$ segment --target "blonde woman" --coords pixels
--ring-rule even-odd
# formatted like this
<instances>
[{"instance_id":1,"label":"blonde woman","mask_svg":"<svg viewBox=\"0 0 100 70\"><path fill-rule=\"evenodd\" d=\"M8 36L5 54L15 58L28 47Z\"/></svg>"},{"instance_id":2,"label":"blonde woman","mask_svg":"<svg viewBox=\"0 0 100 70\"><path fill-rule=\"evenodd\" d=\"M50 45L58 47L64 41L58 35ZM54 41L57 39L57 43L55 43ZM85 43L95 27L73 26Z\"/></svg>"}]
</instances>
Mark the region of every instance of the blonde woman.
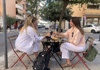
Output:
<instances>
[{"instance_id":1,"label":"blonde woman","mask_svg":"<svg viewBox=\"0 0 100 70\"><path fill-rule=\"evenodd\" d=\"M47 34L43 37L44 36L38 36L37 32L38 26L37 27L38 22L37 24L37 18L32 16L31 16L27 18L24 25L21 30L19 34L17 40L16 38L15 45L16 49L20 51L25 52L28 54L34 54L35 56L36 57L37 57L39 49L40 43L40 42L45 36L49 36L49 34Z\"/></svg>"}]
</instances>

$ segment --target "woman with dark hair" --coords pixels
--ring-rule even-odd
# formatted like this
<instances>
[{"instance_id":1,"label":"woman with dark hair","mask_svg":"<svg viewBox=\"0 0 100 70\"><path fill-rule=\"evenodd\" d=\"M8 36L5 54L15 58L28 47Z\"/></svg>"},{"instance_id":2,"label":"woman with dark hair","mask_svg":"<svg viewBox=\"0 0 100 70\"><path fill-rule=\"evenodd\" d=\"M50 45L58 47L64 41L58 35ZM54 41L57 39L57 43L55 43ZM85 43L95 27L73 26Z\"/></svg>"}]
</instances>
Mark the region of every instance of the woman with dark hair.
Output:
<instances>
[{"instance_id":1,"label":"woman with dark hair","mask_svg":"<svg viewBox=\"0 0 100 70\"><path fill-rule=\"evenodd\" d=\"M85 50L85 38L83 29L81 27L79 18L71 18L70 20L70 24L71 28L69 30L64 33L56 33L56 34L67 38L69 40L66 42L61 44L60 51L61 49L62 54L62 58L66 59L66 63L61 66L64 67L70 67L72 65L70 61L70 57L69 53L70 51L77 52L81 52Z\"/></svg>"}]
</instances>

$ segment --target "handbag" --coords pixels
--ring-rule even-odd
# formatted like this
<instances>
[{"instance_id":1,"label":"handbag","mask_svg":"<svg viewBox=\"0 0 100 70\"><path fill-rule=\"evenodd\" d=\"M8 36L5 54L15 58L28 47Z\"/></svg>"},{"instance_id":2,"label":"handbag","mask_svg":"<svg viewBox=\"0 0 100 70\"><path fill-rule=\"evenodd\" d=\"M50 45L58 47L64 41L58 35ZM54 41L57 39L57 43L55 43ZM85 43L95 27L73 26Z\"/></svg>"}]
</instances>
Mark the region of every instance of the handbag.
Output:
<instances>
[{"instance_id":1,"label":"handbag","mask_svg":"<svg viewBox=\"0 0 100 70\"><path fill-rule=\"evenodd\" d=\"M100 55L94 46L92 46L88 48L85 52L86 53L83 53L85 59L91 62L92 61L96 58L97 54L99 54Z\"/></svg>"},{"instance_id":2,"label":"handbag","mask_svg":"<svg viewBox=\"0 0 100 70\"><path fill-rule=\"evenodd\" d=\"M34 60L33 64L32 68L33 66L33 70L50 70L50 68L48 68L48 66L50 58L50 54L47 53L49 52L42 51L42 53L41 51L35 60Z\"/></svg>"}]
</instances>

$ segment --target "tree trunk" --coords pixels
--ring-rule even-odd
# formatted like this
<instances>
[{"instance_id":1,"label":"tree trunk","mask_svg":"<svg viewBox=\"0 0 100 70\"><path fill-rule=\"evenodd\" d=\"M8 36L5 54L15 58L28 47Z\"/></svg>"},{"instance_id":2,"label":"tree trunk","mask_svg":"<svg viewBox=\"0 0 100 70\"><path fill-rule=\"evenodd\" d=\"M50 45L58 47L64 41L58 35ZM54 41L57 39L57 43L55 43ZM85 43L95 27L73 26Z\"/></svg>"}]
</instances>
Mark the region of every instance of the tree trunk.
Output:
<instances>
[{"instance_id":1,"label":"tree trunk","mask_svg":"<svg viewBox=\"0 0 100 70\"><path fill-rule=\"evenodd\" d=\"M64 3L62 11L60 15L59 23L58 32L62 31L61 30L61 25L63 18L66 7L67 6L69 1L66 0Z\"/></svg>"}]
</instances>

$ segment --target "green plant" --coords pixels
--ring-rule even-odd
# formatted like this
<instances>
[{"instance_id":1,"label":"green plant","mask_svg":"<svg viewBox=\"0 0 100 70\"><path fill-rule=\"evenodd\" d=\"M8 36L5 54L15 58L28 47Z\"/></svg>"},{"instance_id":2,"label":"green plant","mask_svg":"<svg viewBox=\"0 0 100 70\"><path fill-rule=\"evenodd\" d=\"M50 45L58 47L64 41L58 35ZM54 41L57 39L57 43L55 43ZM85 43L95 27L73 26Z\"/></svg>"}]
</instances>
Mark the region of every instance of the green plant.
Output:
<instances>
[{"instance_id":1,"label":"green plant","mask_svg":"<svg viewBox=\"0 0 100 70\"><path fill-rule=\"evenodd\" d=\"M6 15L8 16L6 16L7 26L10 26L14 24L16 20L16 18Z\"/></svg>"},{"instance_id":2,"label":"green plant","mask_svg":"<svg viewBox=\"0 0 100 70\"><path fill-rule=\"evenodd\" d=\"M63 2L55 1L53 1L48 4L48 5L41 9L40 9L39 13L40 11L40 16L44 19L52 21L54 21L58 20L59 22L60 15L62 10ZM64 13L63 19L64 19L68 20L69 16L70 18L72 13L73 13L71 9L72 8L66 8L65 12Z\"/></svg>"}]
</instances>

